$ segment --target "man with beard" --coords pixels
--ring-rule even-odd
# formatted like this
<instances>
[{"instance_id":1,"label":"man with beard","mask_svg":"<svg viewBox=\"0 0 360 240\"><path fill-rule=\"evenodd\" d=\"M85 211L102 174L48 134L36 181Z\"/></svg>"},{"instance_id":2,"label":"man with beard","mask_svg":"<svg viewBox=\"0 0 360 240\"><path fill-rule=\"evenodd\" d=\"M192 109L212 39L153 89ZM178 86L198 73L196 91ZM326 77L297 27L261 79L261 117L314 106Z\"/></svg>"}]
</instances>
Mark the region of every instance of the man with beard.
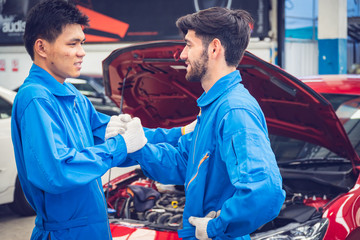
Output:
<instances>
[{"instance_id":1,"label":"man with beard","mask_svg":"<svg viewBox=\"0 0 360 240\"><path fill-rule=\"evenodd\" d=\"M185 185L186 201L183 217L183 229L178 231L180 237L184 239L250 239L249 234L278 215L285 197L282 187L282 181L276 161L270 145L265 118L258 104L241 83L241 77L236 68L249 42L253 20L247 11L215 7L181 17L176 24L185 36L186 45L180 57L187 65L186 80L191 81L200 81L204 92L197 101L200 111L194 131L181 137L177 147L164 143L156 144L147 143L141 150L127 155L138 162L147 176L162 183Z\"/></svg>"}]
</instances>

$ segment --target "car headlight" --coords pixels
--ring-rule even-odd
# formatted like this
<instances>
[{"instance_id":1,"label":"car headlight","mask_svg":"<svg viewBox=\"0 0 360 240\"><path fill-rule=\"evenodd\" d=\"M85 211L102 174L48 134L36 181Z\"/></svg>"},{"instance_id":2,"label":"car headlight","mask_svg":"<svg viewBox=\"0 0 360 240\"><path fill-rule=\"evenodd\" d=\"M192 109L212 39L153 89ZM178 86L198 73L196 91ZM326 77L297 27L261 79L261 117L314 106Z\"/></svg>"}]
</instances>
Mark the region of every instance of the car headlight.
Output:
<instances>
[{"instance_id":1,"label":"car headlight","mask_svg":"<svg viewBox=\"0 0 360 240\"><path fill-rule=\"evenodd\" d=\"M262 233L259 233L251 236L251 240L319 240L323 239L327 229L329 221L325 218L310 221L303 223L292 223L278 229Z\"/></svg>"}]
</instances>

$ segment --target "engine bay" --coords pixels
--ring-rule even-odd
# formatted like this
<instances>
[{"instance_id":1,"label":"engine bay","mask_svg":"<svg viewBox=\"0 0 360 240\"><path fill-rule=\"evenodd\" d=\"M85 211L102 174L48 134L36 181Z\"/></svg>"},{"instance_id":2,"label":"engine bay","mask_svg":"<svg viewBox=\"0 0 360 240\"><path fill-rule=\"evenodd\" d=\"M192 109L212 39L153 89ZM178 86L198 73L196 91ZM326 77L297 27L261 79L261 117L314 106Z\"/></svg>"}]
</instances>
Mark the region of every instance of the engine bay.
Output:
<instances>
[{"instance_id":1,"label":"engine bay","mask_svg":"<svg viewBox=\"0 0 360 240\"><path fill-rule=\"evenodd\" d=\"M185 204L185 194L183 186L165 185L156 182L147 178L139 168L130 173L130 176L117 183L114 184L112 190L109 191L108 206L113 210L110 221L116 219L115 223L122 225L137 227L145 227L158 230L176 231L182 227L182 216ZM108 189L104 188L107 195L107 190Z\"/></svg>"},{"instance_id":2,"label":"engine bay","mask_svg":"<svg viewBox=\"0 0 360 240\"><path fill-rule=\"evenodd\" d=\"M145 227L151 229L162 231L175 231L182 228L182 214L184 210L185 202L184 186L164 185L147 178L140 169L136 169L122 179L115 179L112 181L108 197L108 207L113 210L110 217L110 222L131 227ZM338 173L348 186L335 186L328 182L319 180L319 175L316 179L313 174L297 171L297 175L293 170L285 169L281 169L283 178L283 187L286 192L286 199L278 217L258 229L254 233L260 233L274 230L293 223L303 223L315 219L320 219L324 211L323 209L329 202L340 194L348 191L352 186L353 180L351 172ZM107 194L107 188L105 188L105 194Z\"/></svg>"}]
</instances>

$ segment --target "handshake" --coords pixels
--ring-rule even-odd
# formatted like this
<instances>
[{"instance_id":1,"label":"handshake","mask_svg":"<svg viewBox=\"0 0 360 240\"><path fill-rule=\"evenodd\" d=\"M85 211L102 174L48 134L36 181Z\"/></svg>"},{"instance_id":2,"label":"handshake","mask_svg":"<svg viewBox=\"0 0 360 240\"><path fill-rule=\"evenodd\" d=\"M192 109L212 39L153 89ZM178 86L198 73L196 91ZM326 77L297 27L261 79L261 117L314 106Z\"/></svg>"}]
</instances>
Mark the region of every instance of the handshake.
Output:
<instances>
[{"instance_id":1,"label":"handshake","mask_svg":"<svg viewBox=\"0 0 360 240\"><path fill-rule=\"evenodd\" d=\"M109 122L106 128L105 137L105 141L109 138L117 136L119 133L123 137L126 144L127 149L127 153L132 153L139 150L144 147L147 142L144 131L139 118L135 117L136 118L131 118L131 116L127 114L119 114L121 115L111 117Z\"/></svg>"}]
</instances>

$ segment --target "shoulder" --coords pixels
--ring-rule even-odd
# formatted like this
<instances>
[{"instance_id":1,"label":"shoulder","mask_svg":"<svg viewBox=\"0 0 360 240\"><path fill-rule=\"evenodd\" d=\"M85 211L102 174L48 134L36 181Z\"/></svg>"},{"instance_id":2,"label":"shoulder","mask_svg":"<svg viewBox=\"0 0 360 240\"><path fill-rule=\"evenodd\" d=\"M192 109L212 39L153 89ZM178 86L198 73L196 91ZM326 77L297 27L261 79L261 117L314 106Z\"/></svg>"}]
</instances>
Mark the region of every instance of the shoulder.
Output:
<instances>
[{"instance_id":1,"label":"shoulder","mask_svg":"<svg viewBox=\"0 0 360 240\"><path fill-rule=\"evenodd\" d=\"M20 88L16 96L15 101L19 104L23 105L27 105L30 102L35 99L43 99L50 100L52 95L52 93L47 88L42 85L38 83L27 83L25 82Z\"/></svg>"},{"instance_id":2,"label":"shoulder","mask_svg":"<svg viewBox=\"0 0 360 240\"><path fill-rule=\"evenodd\" d=\"M225 115L230 111L234 110L239 109L251 112L253 114L259 116L263 115L260 107L257 101L248 91L242 84L238 84L233 87L234 88L229 89L226 93L221 96L219 107L220 115L224 116Z\"/></svg>"},{"instance_id":3,"label":"shoulder","mask_svg":"<svg viewBox=\"0 0 360 240\"><path fill-rule=\"evenodd\" d=\"M34 83L24 82L24 84L20 87L18 92L15 97L13 106L13 110L16 115L16 116L21 117L26 109L29 105L31 102L36 101L49 102L49 104L51 104L53 96L51 92L46 88L42 85L38 83Z\"/></svg>"},{"instance_id":4,"label":"shoulder","mask_svg":"<svg viewBox=\"0 0 360 240\"><path fill-rule=\"evenodd\" d=\"M239 86L236 86L226 93L222 95L221 99L216 116L216 121L217 129L221 132L225 131L224 128L227 128L228 133L223 132L226 135L231 135L239 129L247 129L251 128L256 129L261 129L265 134L267 131L267 129L265 117L260 106L256 100L241 83Z\"/></svg>"}]
</instances>

